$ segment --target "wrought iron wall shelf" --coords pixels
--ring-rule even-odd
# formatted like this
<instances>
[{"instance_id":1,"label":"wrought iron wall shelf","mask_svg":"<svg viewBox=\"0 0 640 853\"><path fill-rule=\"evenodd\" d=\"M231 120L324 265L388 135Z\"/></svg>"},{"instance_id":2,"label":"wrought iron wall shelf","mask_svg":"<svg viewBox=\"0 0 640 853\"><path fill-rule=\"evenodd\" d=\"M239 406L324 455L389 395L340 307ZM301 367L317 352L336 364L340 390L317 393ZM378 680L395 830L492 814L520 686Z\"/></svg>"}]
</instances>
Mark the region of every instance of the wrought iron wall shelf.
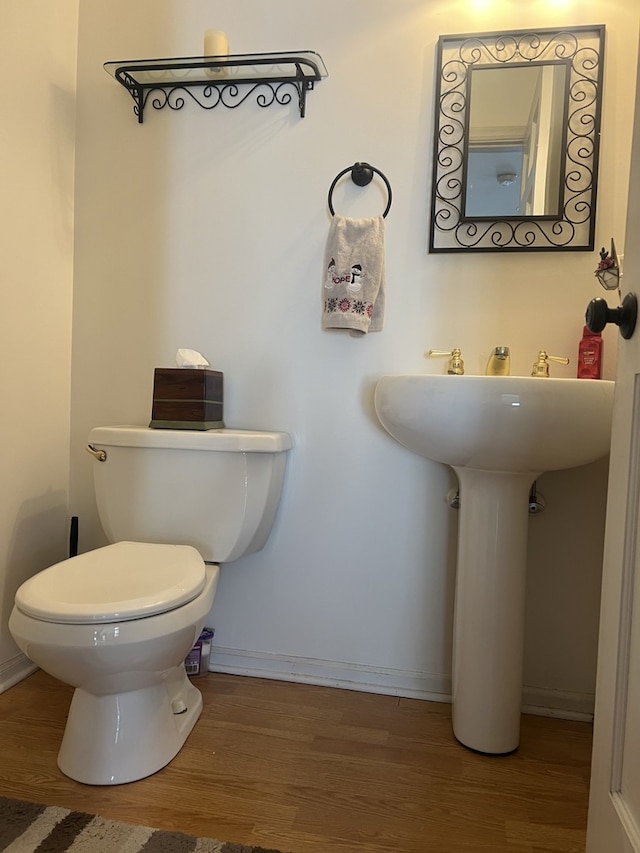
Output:
<instances>
[{"instance_id":1,"label":"wrought iron wall shelf","mask_svg":"<svg viewBox=\"0 0 640 853\"><path fill-rule=\"evenodd\" d=\"M212 109L220 104L229 108L236 108L255 91L257 104L263 108L275 103L283 105L290 103L297 92L300 116L304 118L307 92L313 89L315 83L329 74L320 55L312 51L296 52L249 54L212 57L195 57L118 61L105 62L104 67L130 94L134 102L134 111L139 123L143 122L145 107L149 102L154 109L159 110L167 106L175 111L183 108L186 94L203 109Z\"/></svg>"}]
</instances>

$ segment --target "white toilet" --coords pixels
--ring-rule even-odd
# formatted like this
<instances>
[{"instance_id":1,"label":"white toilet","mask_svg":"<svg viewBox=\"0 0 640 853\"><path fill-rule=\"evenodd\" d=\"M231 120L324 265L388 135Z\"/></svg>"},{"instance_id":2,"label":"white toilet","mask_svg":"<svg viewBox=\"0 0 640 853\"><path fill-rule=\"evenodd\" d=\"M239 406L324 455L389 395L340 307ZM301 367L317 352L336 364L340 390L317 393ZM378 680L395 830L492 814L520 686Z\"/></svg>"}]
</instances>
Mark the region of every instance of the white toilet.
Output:
<instances>
[{"instance_id":1,"label":"white toilet","mask_svg":"<svg viewBox=\"0 0 640 853\"><path fill-rule=\"evenodd\" d=\"M76 688L57 762L63 773L82 783L100 785L120 784L143 778L162 768L178 753L202 710L202 696L185 674L184 659L197 640L213 602L221 564L259 550L266 544L279 503L290 439L284 432L159 430L142 427L100 427L91 431L88 448L94 454L94 479L99 515L110 545L70 558L35 575L18 589L8 627L21 650L43 670Z\"/></svg>"}]
</instances>

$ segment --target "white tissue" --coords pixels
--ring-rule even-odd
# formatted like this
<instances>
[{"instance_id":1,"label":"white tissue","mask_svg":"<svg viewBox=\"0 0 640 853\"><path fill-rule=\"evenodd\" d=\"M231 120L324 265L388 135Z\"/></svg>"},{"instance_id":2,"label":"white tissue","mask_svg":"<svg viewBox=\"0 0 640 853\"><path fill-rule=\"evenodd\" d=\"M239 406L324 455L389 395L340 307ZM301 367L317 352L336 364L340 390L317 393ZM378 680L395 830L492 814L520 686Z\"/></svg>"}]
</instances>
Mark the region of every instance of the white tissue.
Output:
<instances>
[{"instance_id":1,"label":"white tissue","mask_svg":"<svg viewBox=\"0 0 640 853\"><path fill-rule=\"evenodd\" d=\"M190 349L181 348L177 350L176 357L176 365L180 368L199 368L203 369L210 367L210 363L200 352Z\"/></svg>"}]
</instances>

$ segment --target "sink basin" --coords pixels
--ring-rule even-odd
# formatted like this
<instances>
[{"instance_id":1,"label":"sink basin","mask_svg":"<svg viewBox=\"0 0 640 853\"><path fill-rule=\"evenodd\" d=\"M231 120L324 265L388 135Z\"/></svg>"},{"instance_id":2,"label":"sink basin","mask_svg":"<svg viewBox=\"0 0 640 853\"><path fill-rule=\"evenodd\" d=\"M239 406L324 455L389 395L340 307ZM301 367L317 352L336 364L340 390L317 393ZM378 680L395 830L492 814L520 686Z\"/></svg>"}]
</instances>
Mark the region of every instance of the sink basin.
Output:
<instances>
[{"instance_id":1,"label":"sink basin","mask_svg":"<svg viewBox=\"0 0 640 853\"><path fill-rule=\"evenodd\" d=\"M614 383L600 380L481 376L386 375L379 379L375 393L375 409L382 426L401 444L420 455L452 466L458 478L460 499L452 669L452 717L454 733L460 742L476 751L506 755L519 745L523 662L529 493L534 480L544 471L581 466L607 455L609 449Z\"/></svg>"},{"instance_id":2,"label":"sink basin","mask_svg":"<svg viewBox=\"0 0 640 853\"><path fill-rule=\"evenodd\" d=\"M375 408L380 422L397 441L419 455L453 466L498 471L539 473L587 464L607 455L609 448L614 381L506 376L388 375L378 381L375 394Z\"/></svg>"}]
</instances>

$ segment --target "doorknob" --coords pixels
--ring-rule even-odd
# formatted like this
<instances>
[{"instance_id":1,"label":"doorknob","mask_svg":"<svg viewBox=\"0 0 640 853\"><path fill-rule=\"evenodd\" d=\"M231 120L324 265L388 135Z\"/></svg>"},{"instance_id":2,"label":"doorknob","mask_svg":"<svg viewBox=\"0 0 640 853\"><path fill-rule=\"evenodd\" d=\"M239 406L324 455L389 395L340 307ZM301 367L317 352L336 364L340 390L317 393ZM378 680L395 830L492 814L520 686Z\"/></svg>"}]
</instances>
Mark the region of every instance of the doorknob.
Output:
<instances>
[{"instance_id":1,"label":"doorknob","mask_svg":"<svg viewBox=\"0 0 640 853\"><path fill-rule=\"evenodd\" d=\"M605 299L598 297L591 300L587 307L585 316L586 324L591 332L598 333L602 331L608 323L613 323L618 326L621 336L625 339L630 339L634 332L637 316L637 298L635 294L629 292L623 299L621 305L614 309L610 309Z\"/></svg>"}]
</instances>

